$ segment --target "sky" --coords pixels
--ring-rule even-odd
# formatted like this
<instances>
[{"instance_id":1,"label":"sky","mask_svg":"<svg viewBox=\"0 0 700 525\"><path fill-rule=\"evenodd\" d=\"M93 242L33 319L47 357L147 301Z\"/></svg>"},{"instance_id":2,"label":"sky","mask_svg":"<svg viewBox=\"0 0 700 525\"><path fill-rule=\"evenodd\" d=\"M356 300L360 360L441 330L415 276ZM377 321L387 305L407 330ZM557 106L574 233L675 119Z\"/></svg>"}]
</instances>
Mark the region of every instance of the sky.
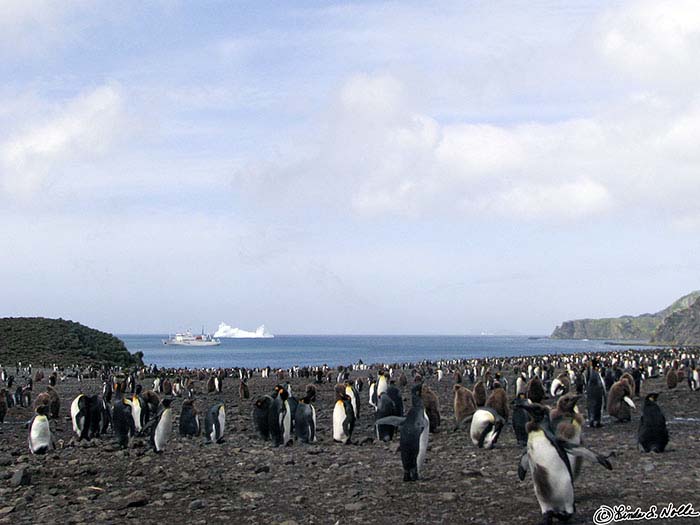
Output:
<instances>
[{"instance_id":1,"label":"sky","mask_svg":"<svg viewBox=\"0 0 700 525\"><path fill-rule=\"evenodd\" d=\"M2 0L0 8L0 316L63 317L114 333L167 333L188 328L214 330L220 321L249 330L263 323L276 334L547 334L565 319L654 312L700 285L700 4L694 0L609 2L577 1L341 2L188 1Z\"/></svg>"}]
</instances>

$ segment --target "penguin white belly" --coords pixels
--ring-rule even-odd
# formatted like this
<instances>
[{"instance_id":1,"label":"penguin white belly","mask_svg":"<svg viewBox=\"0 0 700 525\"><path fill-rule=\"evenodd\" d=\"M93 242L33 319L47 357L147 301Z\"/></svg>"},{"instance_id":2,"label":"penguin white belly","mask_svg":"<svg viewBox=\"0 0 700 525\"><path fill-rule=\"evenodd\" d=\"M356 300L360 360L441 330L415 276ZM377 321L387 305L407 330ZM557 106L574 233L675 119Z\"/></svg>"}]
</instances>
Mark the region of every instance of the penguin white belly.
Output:
<instances>
[{"instance_id":1,"label":"penguin white belly","mask_svg":"<svg viewBox=\"0 0 700 525\"><path fill-rule=\"evenodd\" d=\"M375 408L376 409L377 407L373 399L375 394L376 388L376 383L375 385L374 383L370 385L369 390L369 404Z\"/></svg>"},{"instance_id":2,"label":"penguin white belly","mask_svg":"<svg viewBox=\"0 0 700 525\"><path fill-rule=\"evenodd\" d=\"M313 432L311 433L310 434L309 438L310 442L315 442L317 441L316 436L316 415L315 408L311 405L310 405L312 417L313 425Z\"/></svg>"},{"instance_id":3,"label":"penguin white belly","mask_svg":"<svg viewBox=\"0 0 700 525\"><path fill-rule=\"evenodd\" d=\"M427 451L429 439L429 419L426 412L424 410L423 415L423 419L424 427L421 433L419 441L419 450L417 460L417 470L419 475L420 475L423 463L424 463Z\"/></svg>"},{"instance_id":4,"label":"penguin white belly","mask_svg":"<svg viewBox=\"0 0 700 525\"><path fill-rule=\"evenodd\" d=\"M543 514L549 511L574 513L574 495L571 477L565 464L556 449L541 430L540 432L530 432L527 446L530 471L533 477L535 493ZM546 482L546 487L541 485ZM539 476L536 469L540 472Z\"/></svg>"},{"instance_id":5,"label":"penguin white belly","mask_svg":"<svg viewBox=\"0 0 700 525\"><path fill-rule=\"evenodd\" d=\"M520 377L519 376L516 382L516 394L525 393L526 389L526 384L524 380Z\"/></svg>"},{"instance_id":6,"label":"penguin white belly","mask_svg":"<svg viewBox=\"0 0 700 525\"><path fill-rule=\"evenodd\" d=\"M155 430L154 441L156 451L160 452L160 451L164 450L166 444L170 436L172 429L172 413L171 409L166 409L162 414Z\"/></svg>"},{"instance_id":7,"label":"penguin white belly","mask_svg":"<svg viewBox=\"0 0 700 525\"><path fill-rule=\"evenodd\" d=\"M82 432L82 421L84 421L83 417L78 418L78 414L80 410L79 405L80 399L84 396L81 394L74 399L71 404L71 417L73 428L73 430L79 437Z\"/></svg>"},{"instance_id":8,"label":"penguin white belly","mask_svg":"<svg viewBox=\"0 0 700 525\"><path fill-rule=\"evenodd\" d=\"M554 379L554 380L551 385L550 390L550 394L552 397L556 397L558 395L558 391L561 386L561 381L558 379Z\"/></svg>"},{"instance_id":9,"label":"penguin white belly","mask_svg":"<svg viewBox=\"0 0 700 525\"><path fill-rule=\"evenodd\" d=\"M42 415L36 415L31 426L29 439L30 449L33 454L38 450L42 449L42 447L50 448L51 444L51 436L49 423L47 417Z\"/></svg>"},{"instance_id":10,"label":"penguin white belly","mask_svg":"<svg viewBox=\"0 0 700 525\"><path fill-rule=\"evenodd\" d=\"M291 418L291 412L290 407L288 401L284 401L284 411L281 422L283 430L283 444L286 445L291 441L291 425L292 427Z\"/></svg>"},{"instance_id":11,"label":"penguin white belly","mask_svg":"<svg viewBox=\"0 0 700 525\"><path fill-rule=\"evenodd\" d=\"M220 432L219 436L217 436L217 440L222 438L224 436L225 424L225 411L223 407L223 406L219 409L218 414L218 418L219 422Z\"/></svg>"},{"instance_id":12,"label":"penguin white belly","mask_svg":"<svg viewBox=\"0 0 700 525\"><path fill-rule=\"evenodd\" d=\"M343 424L346 418L345 408L342 401L338 401L335 405L333 413L333 439L340 442L344 442L348 439L343 430Z\"/></svg>"},{"instance_id":13,"label":"penguin white belly","mask_svg":"<svg viewBox=\"0 0 700 525\"><path fill-rule=\"evenodd\" d=\"M142 431L141 418L141 407L140 402L138 398L132 399L131 412L134 422L135 429L138 433Z\"/></svg>"},{"instance_id":14,"label":"penguin white belly","mask_svg":"<svg viewBox=\"0 0 700 525\"><path fill-rule=\"evenodd\" d=\"M470 436L473 444L478 446L481 435L488 425L494 422L494 418L492 414L485 410L478 410L473 414L470 430Z\"/></svg>"},{"instance_id":15,"label":"penguin white belly","mask_svg":"<svg viewBox=\"0 0 700 525\"><path fill-rule=\"evenodd\" d=\"M382 377L383 378L378 381L377 390L377 397L378 399L380 395L388 390L388 384L386 380Z\"/></svg>"}]
</instances>

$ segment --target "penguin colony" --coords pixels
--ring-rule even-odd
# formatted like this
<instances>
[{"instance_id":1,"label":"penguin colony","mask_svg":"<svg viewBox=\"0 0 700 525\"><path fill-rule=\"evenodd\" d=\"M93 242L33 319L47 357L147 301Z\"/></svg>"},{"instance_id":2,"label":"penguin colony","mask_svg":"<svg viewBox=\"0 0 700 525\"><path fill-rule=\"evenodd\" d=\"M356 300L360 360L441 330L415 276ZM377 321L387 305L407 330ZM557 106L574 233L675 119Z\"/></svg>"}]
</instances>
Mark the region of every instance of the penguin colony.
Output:
<instances>
[{"instance_id":1,"label":"penguin colony","mask_svg":"<svg viewBox=\"0 0 700 525\"><path fill-rule=\"evenodd\" d=\"M27 424L27 443L31 454L46 454L58 447L51 428L59 421L61 404L55 386L69 376L78 378L102 376L100 393L77 392L68 406L73 440L112 439L121 447L128 447L134 439L145 438L155 453L167 453L172 431L216 445L225 442L226 432L236 432L226 421L228 407L215 399L230 379L236 382L241 406L248 406L257 436L277 447L318 443L316 389L334 387L334 406L317 408L332 413L330 433L332 441L345 445L373 439L385 442L398 438L404 482L423 479L431 433L440 432L441 419L439 397L425 382L453 382L453 432L465 432L474 447L488 450L498 447L498 437L511 426L523 453L517 464L519 479L530 478L545 523L571 518L575 511L574 481L581 475L583 459L612 469L609 457L585 448L585 428L594 429L603 425L623 425L638 417L637 445L640 452L664 453L670 438L663 410L663 392L643 392L639 410L633 398L643 391L644 380L659 376L670 391L686 383L691 392L700 391L698 352L683 349L645 352L616 352L592 355L583 354L499 359L455 360L369 367L361 363L333 371L329 368L180 370L159 370L154 366L137 371L62 369L56 366L46 382L43 372L32 375L31 367L0 368L0 423L17 407L33 406L34 416ZM268 394L249 400L248 379L255 377L274 377L280 381ZM362 417L374 421L372 437L355 435L356 424ZM310 383L297 395L286 378L306 378ZM583 415L577 404L585 399L587 412ZM412 401L407 412L404 407L404 396ZM31 404L32 392L40 390Z\"/></svg>"}]
</instances>

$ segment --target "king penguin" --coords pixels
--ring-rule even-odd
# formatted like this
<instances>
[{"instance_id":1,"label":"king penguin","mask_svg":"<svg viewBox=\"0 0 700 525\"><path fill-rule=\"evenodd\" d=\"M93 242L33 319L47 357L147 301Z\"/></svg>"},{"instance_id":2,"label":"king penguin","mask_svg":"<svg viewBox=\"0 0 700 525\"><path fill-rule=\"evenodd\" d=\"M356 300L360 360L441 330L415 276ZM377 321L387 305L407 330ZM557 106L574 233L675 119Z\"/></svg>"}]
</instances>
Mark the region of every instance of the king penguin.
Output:
<instances>
[{"instance_id":1,"label":"king penguin","mask_svg":"<svg viewBox=\"0 0 700 525\"><path fill-rule=\"evenodd\" d=\"M222 443L225 429L225 409L223 403L218 403L211 407L207 413L205 419L205 436L207 441L210 442Z\"/></svg>"},{"instance_id":2,"label":"king penguin","mask_svg":"<svg viewBox=\"0 0 700 525\"><path fill-rule=\"evenodd\" d=\"M46 454L53 446L48 416L49 408L47 404L41 404L36 407L36 413L29 425L28 445L32 454Z\"/></svg>"},{"instance_id":3,"label":"king penguin","mask_svg":"<svg viewBox=\"0 0 700 525\"><path fill-rule=\"evenodd\" d=\"M183 401L181 411L179 422L179 433L183 436L198 436L200 433L200 423L197 411L194 405L194 400L188 399Z\"/></svg>"},{"instance_id":4,"label":"king penguin","mask_svg":"<svg viewBox=\"0 0 700 525\"><path fill-rule=\"evenodd\" d=\"M490 407L483 407L476 410L472 416L471 420L470 435L473 444L481 448L491 449L496 443L505 422L504 418L494 409Z\"/></svg>"},{"instance_id":5,"label":"king penguin","mask_svg":"<svg viewBox=\"0 0 700 525\"><path fill-rule=\"evenodd\" d=\"M351 443L351 438L355 423L355 416L351 401L345 392L344 385L336 385L336 400L333 412L333 437L334 441L346 444Z\"/></svg>"},{"instance_id":6,"label":"king penguin","mask_svg":"<svg viewBox=\"0 0 700 525\"><path fill-rule=\"evenodd\" d=\"M157 415L155 424L152 428L151 442L155 452L162 452L164 449L172 431L173 415L172 417L171 403L171 399L166 398L161 401L163 408L161 412Z\"/></svg>"},{"instance_id":7,"label":"king penguin","mask_svg":"<svg viewBox=\"0 0 700 525\"><path fill-rule=\"evenodd\" d=\"M422 383L415 385L412 389L412 406L406 417L390 416L376 420L375 425L391 425L398 426L400 430L400 446L402 463L404 471L403 481L418 481L425 459L429 441L430 423L424 405L422 395Z\"/></svg>"},{"instance_id":8,"label":"king penguin","mask_svg":"<svg viewBox=\"0 0 700 525\"><path fill-rule=\"evenodd\" d=\"M650 393L645 398L642 410L638 432L638 440L639 448L645 452L653 451L659 453L663 452L669 440L669 434L667 429L665 417L661 409L656 402L659 395L658 393Z\"/></svg>"},{"instance_id":9,"label":"king penguin","mask_svg":"<svg viewBox=\"0 0 700 525\"><path fill-rule=\"evenodd\" d=\"M587 397L588 423L590 427L601 427L601 417L602 409L604 405L606 392L605 385L600 373L597 360L593 360L587 371L587 388L586 386Z\"/></svg>"},{"instance_id":10,"label":"king penguin","mask_svg":"<svg viewBox=\"0 0 700 525\"><path fill-rule=\"evenodd\" d=\"M307 395L299 401L295 415L294 427L296 437L303 443L309 444L316 442L316 416L315 409L311 403L315 393L307 391Z\"/></svg>"},{"instance_id":11,"label":"king penguin","mask_svg":"<svg viewBox=\"0 0 700 525\"><path fill-rule=\"evenodd\" d=\"M523 480L527 471L531 470L535 494L543 515L543 524L551 524L553 519L568 520L575 512L573 478L567 453L597 462L611 471L612 467L607 459L582 447L570 445L557 439L551 429L548 408L539 404L532 404L522 406L530 415L530 420L527 426L528 435L527 452L522 456L518 470L519 479Z\"/></svg>"},{"instance_id":12,"label":"king penguin","mask_svg":"<svg viewBox=\"0 0 700 525\"><path fill-rule=\"evenodd\" d=\"M89 430L89 426L88 422L89 414L88 397L81 393L72 401L70 410L73 429L79 440L88 438Z\"/></svg>"}]
</instances>

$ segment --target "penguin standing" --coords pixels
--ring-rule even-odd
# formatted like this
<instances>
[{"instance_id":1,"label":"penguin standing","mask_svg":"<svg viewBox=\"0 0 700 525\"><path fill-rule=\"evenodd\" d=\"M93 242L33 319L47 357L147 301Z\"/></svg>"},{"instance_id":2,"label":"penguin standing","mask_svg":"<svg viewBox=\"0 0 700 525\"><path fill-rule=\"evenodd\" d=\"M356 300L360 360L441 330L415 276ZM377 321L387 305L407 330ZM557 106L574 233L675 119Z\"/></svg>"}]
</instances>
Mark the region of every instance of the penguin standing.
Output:
<instances>
[{"instance_id":1,"label":"penguin standing","mask_svg":"<svg viewBox=\"0 0 700 525\"><path fill-rule=\"evenodd\" d=\"M359 392L355 388L353 384L349 380L345 380L345 391L351 401L353 408L356 420L359 419L360 413L360 405Z\"/></svg>"},{"instance_id":2,"label":"penguin standing","mask_svg":"<svg viewBox=\"0 0 700 525\"><path fill-rule=\"evenodd\" d=\"M534 403L540 403L545 397L545 390L541 380L536 374L527 384L527 398Z\"/></svg>"},{"instance_id":3,"label":"penguin standing","mask_svg":"<svg viewBox=\"0 0 700 525\"><path fill-rule=\"evenodd\" d=\"M464 421L475 412L477 408L475 399L473 393L467 388L459 384L455 384L453 387L454 395L454 402L453 400L455 419L455 430L461 427Z\"/></svg>"},{"instance_id":4,"label":"penguin standing","mask_svg":"<svg viewBox=\"0 0 700 525\"><path fill-rule=\"evenodd\" d=\"M395 425L384 425L376 424L376 421L385 417L401 415L396 413L397 412L395 403L387 393L383 393L379 398L378 406L375 415L375 426L377 438L382 441L392 441L395 430Z\"/></svg>"},{"instance_id":5,"label":"penguin standing","mask_svg":"<svg viewBox=\"0 0 700 525\"><path fill-rule=\"evenodd\" d=\"M179 422L179 434L182 436L198 436L200 433L200 425L199 416L195 407L193 399L187 399L183 401L181 411Z\"/></svg>"},{"instance_id":6,"label":"penguin standing","mask_svg":"<svg viewBox=\"0 0 700 525\"><path fill-rule=\"evenodd\" d=\"M88 403L88 397L81 393L71 402L71 417L73 429L79 440L87 439L89 434L89 420L90 415Z\"/></svg>"},{"instance_id":7,"label":"penguin standing","mask_svg":"<svg viewBox=\"0 0 700 525\"><path fill-rule=\"evenodd\" d=\"M222 443L225 429L225 408L223 403L218 403L211 407L207 413L205 419L205 437L208 442Z\"/></svg>"},{"instance_id":8,"label":"penguin standing","mask_svg":"<svg viewBox=\"0 0 700 525\"><path fill-rule=\"evenodd\" d=\"M507 394L498 381L494 382L494 387L485 404L485 407L493 408L504 420L507 420L509 416Z\"/></svg>"},{"instance_id":9,"label":"penguin standing","mask_svg":"<svg viewBox=\"0 0 700 525\"><path fill-rule=\"evenodd\" d=\"M639 448L647 452L653 451L659 453L663 452L669 440L669 434L667 429L665 417L661 409L656 402L659 395L658 393L651 393L646 396L642 409L642 413L638 430L638 442Z\"/></svg>"},{"instance_id":10,"label":"penguin standing","mask_svg":"<svg viewBox=\"0 0 700 525\"><path fill-rule=\"evenodd\" d=\"M159 453L163 451L170 436L172 431L173 415L172 417L171 403L171 399L166 398L161 401L163 407L162 411L156 416L156 421L152 428L151 443L155 452Z\"/></svg>"},{"instance_id":11,"label":"penguin standing","mask_svg":"<svg viewBox=\"0 0 700 525\"><path fill-rule=\"evenodd\" d=\"M316 442L316 413L312 401L313 395L307 391L307 395L299 401L295 415L294 428L296 437L303 443L309 444Z\"/></svg>"},{"instance_id":12,"label":"penguin standing","mask_svg":"<svg viewBox=\"0 0 700 525\"><path fill-rule=\"evenodd\" d=\"M112 411L112 426L119 445L123 448L127 447L129 438L136 434L134 420L131 413L131 403L127 398L123 398L119 392Z\"/></svg>"},{"instance_id":13,"label":"penguin standing","mask_svg":"<svg viewBox=\"0 0 700 525\"><path fill-rule=\"evenodd\" d=\"M621 379L613 384L609 392L607 410L609 415L621 422L626 422L631 420L631 408L635 408L635 405L631 398L632 392L629 384L626 379Z\"/></svg>"},{"instance_id":14,"label":"penguin standing","mask_svg":"<svg viewBox=\"0 0 700 525\"><path fill-rule=\"evenodd\" d=\"M551 426L557 438L562 441L577 446L582 444L582 429L584 421L583 416L579 413L576 405L580 397L572 394L567 394L559 398L556 406L550 413ZM582 458L569 455L568 459L573 472L573 478L575 479L579 476L582 466Z\"/></svg>"},{"instance_id":15,"label":"penguin standing","mask_svg":"<svg viewBox=\"0 0 700 525\"><path fill-rule=\"evenodd\" d=\"M279 421L282 440L281 444L285 446L292 444L292 436L295 414L298 404L294 398L290 397L289 391L287 388L283 388L279 393L278 398L282 400L283 409L279 415Z\"/></svg>"},{"instance_id":16,"label":"penguin standing","mask_svg":"<svg viewBox=\"0 0 700 525\"><path fill-rule=\"evenodd\" d=\"M474 385L473 393L476 403L477 407L484 407L486 400L486 389L483 381L479 380Z\"/></svg>"},{"instance_id":17,"label":"penguin standing","mask_svg":"<svg viewBox=\"0 0 700 525\"><path fill-rule=\"evenodd\" d=\"M4 388L0 390L0 424L4 423L4 419L8 408L7 401L7 392Z\"/></svg>"},{"instance_id":18,"label":"penguin standing","mask_svg":"<svg viewBox=\"0 0 700 525\"><path fill-rule=\"evenodd\" d=\"M376 392L377 399L381 394L387 390L389 385L387 377L385 372L382 370L378 372Z\"/></svg>"},{"instance_id":19,"label":"penguin standing","mask_svg":"<svg viewBox=\"0 0 700 525\"><path fill-rule=\"evenodd\" d=\"M273 401L271 397L267 395L259 397L254 403L253 414L253 420L255 429L263 440L267 440L270 439L270 419L269 414Z\"/></svg>"},{"instance_id":20,"label":"penguin standing","mask_svg":"<svg viewBox=\"0 0 700 525\"><path fill-rule=\"evenodd\" d=\"M336 390L336 400L333 412L333 437L334 441L346 444L350 443L355 424L355 416L351 401L345 392L344 385L337 385Z\"/></svg>"},{"instance_id":21,"label":"penguin standing","mask_svg":"<svg viewBox=\"0 0 700 525\"><path fill-rule=\"evenodd\" d=\"M439 400L436 393L426 385L427 386L422 386L421 396L423 401L423 405L429 419L431 433L437 433L441 420L439 408Z\"/></svg>"},{"instance_id":22,"label":"penguin standing","mask_svg":"<svg viewBox=\"0 0 700 525\"><path fill-rule=\"evenodd\" d=\"M376 390L377 388L377 382L374 378L370 377L368 380L369 384L368 393L368 402L376 411L378 404L378 398Z\"/></svg>"},{"instance_id":23,"label":"penguin standing","mask_svg":"<svg viewBox=\"0 0 700 525\"><path fill-rule=\"evenodd\" d=\"M60 398L58 394L54 388L50 386L46 387L46 392L49 397L49 412L50 418L55 419L59 419L60 405Z\"/></svg>"},{"instance_id":24,"label":"penguin standing","mask_svg":"<svg viewBox=\"0 0 700 525\"><path fill-rule=\"evenodd\" d=\"M573 478L567 453L598 462L611 471L612 467L607 459L594 453L587 449L563 443L556 438L550 427L549 412L547 407L537 404L523 405L523 407L530 415L530 420L527 426L528 435L527 452L522 456L517 474L522 482L528 469L532 474L534 491L544 517L543 524L550 524L554 517L566 521L575 513Z\"/></svg>"},{"instance_id":25,"label":"penguin standing","mask_svg":"<svg viewBox=\"0 0 700 525\"><path fill-rule=\"evenodd\" d=\"M483 407L476 410L472 416L471 420L470 435L473 444L481 448L491 449L496 443L505 422L503 418L495 409L488 407Z\"/></svg>"},{"instance_id":26,"label":"penguin standing","mask_svg":"<svg viewBox=\"0 0 700 525\"><path fill-rule=\"evenodd\" d=\"M668 370L666 377L666 381L668 389L674 389L677 387L678 381L678 375L677 371L673 368L672 368Z\"/></svg>"},{"instance_id":27,"label":"penguin standing","mask_svg":"<svg viewBox=\"0 0 700 525\"><path fill-rule=\"evenodd\" d=\"M30 422L29 427L28 442L29 448L32 454L44 454L54 447L53 445L48 417L49 407L45 404L41 404L36 407L36 413Z\"/></svg>"},{"instance_id":28,"label":"penguin standing","mask_svg":"<svg viewBox=\"0 0 700 525\"><path fill-rule=\"evenodd\" d=\"M412 406L406 417L391 416L380 419L375 422L376 425L391 425L398 426L400 430L400 446L402 463L404 471L403 481L418 481L425 459L429 442L430 422L424 406L422 394L423 384L417 384L412 389Z\"/></svg>"},{"instance_id":29,"label":"penguin standing","mask_svg":"<svg viewBox=\"0 0 700 525\"><path fill-rule=\"evenodd\" d=\"M239 396L241 400L250 398L250 393L249 388L247 384L247 378L246 380L245 378L240 380L239 389Z\"/></svg>"},{"instance_id":30,"label":"penguin standing","mask_svg":"<svg viewBox=\"0 0 700 525\"><path fill-rule=\"evenodd\" d=\"M532 403L527 399L525 392L521 392L512 402L514 406L512 414L512 423L517 442L519 446L527 446L527 433L526 426L529 420L528 412L523 407L523 405L528 405Z\"/></svg>"},{"instance_id":31,"label":"penguin standing","mask_svg":"<svg viewBox=\"0 0 700 525\"><path fill-rule=\"evenodd\" d=\"M587 399L588 423L591 428L596 427L601 427L601 415L606 393L604 382L599 371L597 361L594 360L587 371Z\"/></svg>"}]
</instances>

